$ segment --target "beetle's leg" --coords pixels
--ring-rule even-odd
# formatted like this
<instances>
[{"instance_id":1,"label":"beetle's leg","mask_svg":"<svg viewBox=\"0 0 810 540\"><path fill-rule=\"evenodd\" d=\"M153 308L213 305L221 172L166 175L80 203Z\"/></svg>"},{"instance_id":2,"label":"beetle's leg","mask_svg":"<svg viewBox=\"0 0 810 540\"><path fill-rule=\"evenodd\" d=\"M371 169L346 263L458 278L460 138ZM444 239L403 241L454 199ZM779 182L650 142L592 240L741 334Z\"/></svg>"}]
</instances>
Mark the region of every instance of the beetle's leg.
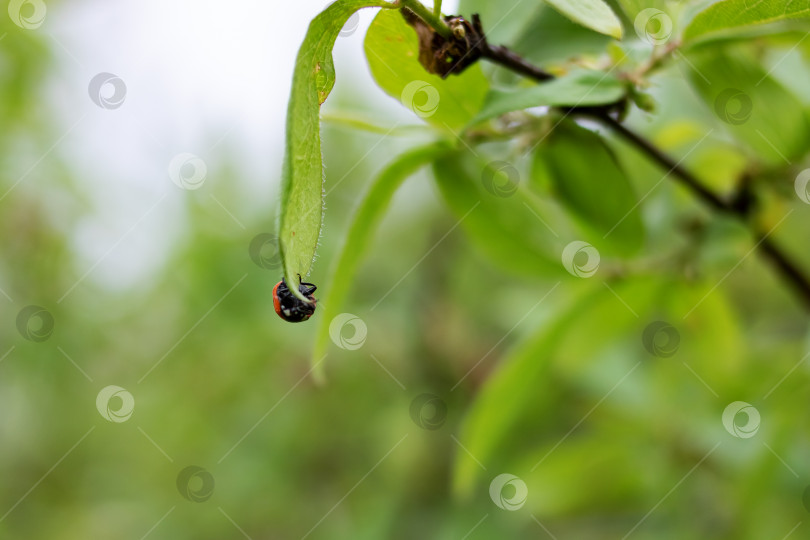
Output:
<instances>
[{"instance_id":1,"label":"beetle's leg","mask_svg":"<svg viewBox=\"0 0 810 540\"><path fill-rule=\"evenodd\" d=\"M308 287L306 288L310 288L314 291L317 287L315 284L307 282L303 282L299 285L306 286Z\"/></svg>"},{"instance_id":2,"label":"beetle's leg","mask_svg":"<svg viewBox=\"0 0 810 540\"><path fill-rule=\"evenodd\" d=\"M300 285L308 286L303 293L307 295L312 294L317 288L318 287L313 284L309 283L303 283Z\"/></svg>"}]
</instances>

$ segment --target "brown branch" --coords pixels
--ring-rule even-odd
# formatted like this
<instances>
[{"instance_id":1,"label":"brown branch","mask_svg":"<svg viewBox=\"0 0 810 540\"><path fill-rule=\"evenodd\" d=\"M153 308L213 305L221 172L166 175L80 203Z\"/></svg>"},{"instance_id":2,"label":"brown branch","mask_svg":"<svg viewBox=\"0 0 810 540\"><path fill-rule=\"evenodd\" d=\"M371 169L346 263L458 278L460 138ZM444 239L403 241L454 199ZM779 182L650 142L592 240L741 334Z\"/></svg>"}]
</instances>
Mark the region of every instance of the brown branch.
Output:
<instances>
[{"instance_id":1,"label":"brown branch","mask_svg":"<svg viewBox=\"0 0 810 540\"><path fill-rule=\"evenodd\" d=\"M652 160L661 165L671 174L675 176L709 206L716 210L729 211L731 206L717 195L702 185L695 176L645 138L625 126L605 112L590 114L586 112L581 114L590 116L612 130L644 153ZM576 108L572 112L577 113Z\"/></svg>"},{"instance_id":2,"label":"brown branch","mask_svg":"<svg viewBox=\"0 0 810 540\"><path fill-rule=\"evenodd\" d=\"M553 75L543 70L527 61L519 55L504 46L491 46L488 42L485 34L482 28L479 15L475 13L472 18L472 26L476 34L475 38L476 40L475 47L480 51L480 56L505 67L515 72L539 81L546 81L554 79Z\"/></svg>"},{"instance_id":3,"label":"brown branch","mask_svg":"<svg viewBox=\"0 0 810 540\"><path fill-rule=\"evenodd\" d=\"M788 280L793 286L795 291L800 295L806 308L810 309L810 285L806 277L796 263L776 245L770 237L760 232L754 232L755 236L760 237L759 250L770 259L773 265L777 268L784 278Z\"/></svg>"}]
</instances>

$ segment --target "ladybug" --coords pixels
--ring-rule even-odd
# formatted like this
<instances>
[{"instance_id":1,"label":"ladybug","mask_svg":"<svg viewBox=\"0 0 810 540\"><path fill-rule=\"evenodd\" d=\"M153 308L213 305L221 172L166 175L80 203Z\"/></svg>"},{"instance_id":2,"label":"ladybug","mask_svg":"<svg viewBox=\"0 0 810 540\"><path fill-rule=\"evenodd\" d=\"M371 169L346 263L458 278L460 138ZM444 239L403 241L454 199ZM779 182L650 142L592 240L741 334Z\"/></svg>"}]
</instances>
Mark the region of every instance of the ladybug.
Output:
<instances>
[{"instance_id":1,"label":"ladybug","mask_svg":"<svg viewBox=\"0 0 810 540\"><path fill-rule=\"evenodd\" d=\"M275 286L272 293L274 306L276 313L284 320L290 322L302 322L308 320L315 311L316 301L312 294L317 288L314 284L308 283L301 283L299 275L299 290L310 302L305 302L301 300L292 293L285 282L284 278L278 283Z\"/></svg>"}]
</instances>

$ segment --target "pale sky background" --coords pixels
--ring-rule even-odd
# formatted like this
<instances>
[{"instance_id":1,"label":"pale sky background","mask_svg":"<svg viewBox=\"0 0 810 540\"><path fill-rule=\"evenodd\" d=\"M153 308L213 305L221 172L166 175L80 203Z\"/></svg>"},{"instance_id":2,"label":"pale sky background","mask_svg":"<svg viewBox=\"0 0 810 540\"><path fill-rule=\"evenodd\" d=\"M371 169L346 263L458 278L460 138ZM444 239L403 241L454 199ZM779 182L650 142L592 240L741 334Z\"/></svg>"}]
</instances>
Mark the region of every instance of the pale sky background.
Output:
<instances>
[{"instance_id":1,"label":"pale sky background","mask_svg":"<svg viewBox=\"0 0 810 540\"><path fill-rule=\"evenodd\" d=\"M46 96L60 117L51 140L57 144L48 159L67 158L96 208L87 212L75 236L75 249L85 262L89 279L113 289L127 288L162 263L172 243L181 233L185 197L210 197L215 193L237 220L251 222L267 213L274 215L283 148L284 121L294 59L310 20L329 3L320 0L284 1L127 0L107 3L72 1L48 6L47 18L38 29L52 45L57 61ZM248 174L236 180L251 191L249 200L227 200L228 191L216 183L235 181L209 174L202 188L194 192L183 191L171 182L167 170L172 157L184 151L198 155L212 167L234 153L240 169ZM360 25L353 35L338 38L335 55L339 83L349 77L356 83L371 89L357 101L382 104L396 115L401 113L392 100L373 87L362 52L362 36L377 10L361 10ZM101 71L115 74L126 83L126 97L121 108L106 111L92 102L87 91L90 80ZM31 189L47 188L46 163L33 173ZM19 170L24 172L38 156L20 157ZM453 12L458 2L446 2L444 12Z\"/></svg>"}]
</instances>

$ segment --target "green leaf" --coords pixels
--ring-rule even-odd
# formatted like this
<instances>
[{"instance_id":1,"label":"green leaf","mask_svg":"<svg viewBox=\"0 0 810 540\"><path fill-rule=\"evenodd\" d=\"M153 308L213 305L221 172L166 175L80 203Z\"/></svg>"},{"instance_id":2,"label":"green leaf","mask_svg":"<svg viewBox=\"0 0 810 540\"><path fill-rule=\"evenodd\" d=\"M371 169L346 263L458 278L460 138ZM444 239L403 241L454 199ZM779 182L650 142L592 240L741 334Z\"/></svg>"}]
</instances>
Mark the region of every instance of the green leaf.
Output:
<instances>
[{"instance_id":1,"label":"green leaf","mask_svg":"<svg viewBox=\"0 0 810 540\"><path fill-rule=\"evenodd\" d=\"M493 455L520 416L525 413L526 406L530 402L534 405L549 403L552 399L549 393L543 392L552 385L548 376L553 352L566 331L575 323L578 317L603 292L597 289L578 301L570 303L557 317L555 321L541 328L527 340L508 353L495 373L490 376L473 403L461 427L460 441L475 459L457 453L454 476L454 490L460 495L469 495L481 474L477 460L490 463Z\"/></svg>"},{"instance_id":2,"label":"green leaf","mask_svg":"<svg viewBox=\"0 0 810 540\"><path fill-rule=\"evenodd\" d=\"M625 14L631 23L635 20L639 13L646 9L652 8L666 12L666 0L617 0L618 5Z\"/></svg>"},{"instance_id":3,"label":"green leaf","mask_svg":"<svg viewBox=\"0 0 810 540\"><path fill-rule=\"evenodd\" d=\"M610 149L599 135L578 125L572 121L564 120L557 125L536 150L533 181L541 186L550 184L559 199L595 233L594 244L600 247L613 247L618 253L629 254L640 248L644 239L644 229L639 208L639 201L627 177ZM547 177L542 178L544 171Z\"/></svg>"},{"instance_id":4,"label":"green leaf","mask_svg":"<svg viewBox=\"0 0 810 540\"><path fill-rule=\"evenodd\" d=\"M756 52L742 44L721 49L713 48L693 52L688 57L695 69L690 71L690 79L694 87L723 127L757 153L764 162L776 165L795 160L805 154L810 143L810 127L801 101L766 72L756 57Z\"/></svg>"},{"instance_id":5,"label":"green leaf","mask_svg":"<svg viewBox=\"0 0 810 540\"><path fill-rule=\"evenodd\" d=\"M422 167L448 151L447 143L439 142L409 150L398 157L383 170L360 199L360 203L355 212L339 256L331 273L330 283L323 289L327 291L327 296L322 299L322 310L312 358L313 363L318 361L325 355L329 342L329 326L334 316L340 313L354 279L356 270L372 236L376 230L394 194L404 181Z\"/></svg>"},{"instance_id":6,"label":"green leaf","mask_svg":"<svg viewBox=\"0 0 810 540\"><path fill-rule=\"evenodd\" d=\"M734 31L750 26L810 17L810 0L773 0L754 2L750 0L725 0L712 5L696 16L685 30L684 35L684 40L693 40L702 39L713 34L726 35Z\"/></svg>"},{"instance_id":7,"label":"green leaf","mask_svg":"<svg viewBox=\"0 0 810 540\"><path fill-rule=\"evenodd\" d=\"M568 63L571 59L586 56L598 56L603 54L607 46L611 41L610 37L591 30L573 22L548 5L540 4L540 9L530 21L525 30L514 41L513 49L522 56L528 60L539 65L560 64Z\"/></svg>"},{"instance_id":8,"label":"green leaf","mask_svg":"<svg viewBox=\"0 0 810 540\"><path fill-rule=\"evenodd\" d=\"M431 128L422 124L400 125L391 126L378 124L368 118L367 114L355 112L334 112L321 114L321 121L326 124L345 127L354 131L362 131L384 135L395 136L409 136L430 134Z\"/></svg>"},{"instance_id":9,"label":"green leaf","mask_svg":"<svg viewBox=\"0 0 810 540\"><path fill-rule=\"evenodd\" d=\"M367 33L364 46L367 60L374 79L385 92L399 101L425 121L441 129L454 131L463 128L479 110L486 96L488 83L478 64L472 66L459 75L452 75L444 80L426 71L418 60L419 45L416 33L405 21L398 11L384 10L375 17Z\"/></svg>"},{"instance_id":10,"label":"green leaf","mask_svg":"<svg viewBox=\"0 0 810 540\"><path fill-rule=\"evenodd\" d=\"M621 304L616 295L643 317L659 299L665 284L660 281L635 279L631 282L613 283L613 293L599 283L591 285L575 299L562 302L553 320L545 324L521 344L509 352L479 392L462 425L459 439L468 452L458 451L454 475L454 490L461 495L469 495L481 477L482 471L476 460L494 468L514 464L515 453L522 453L534 447L528 444L529 432L520 429L554 424L559 412L551 407L560 401L556 372L573 362L579 370L595 370L594 361L616 342L625 339L629 331L637 330L641 323L635 314ZM613 383L606 380L607 389L600 391L603 396ZM514 445L515 440L523 441L522 445ZM587 334L583 336L582 329L587 329ZM612 376L611 382L619 378Z\"/></svg>"},{"instance_id":11,"label":"green leaf","mask_svg":"<svg viewBox=\"0 0 810 540\"><path fill-rule=\"evenodd\" d=\"M512 45L511 41L517 36L523 34L533 19L534 14L546 8L543 4L535 2L527 2L523 0L501 0L497 2L490 0L460 0L458 10L459 14L470 20L473 14L479 14L489 42L493 44L499 44Z\"/></svg>"},{"instance_id":12,"label":"green leaf","mask_svg":"<svg viewBox=\"0 0 810 540\"><path fill-rule=\"evenodd\" d=\"M746 340L729 297L730 287L716 287L717 281L727 272L724 267L721 274L707 276L702 282L676 285L670 293L668 309L672 323L676 325L680 334L680 347L677 354L679 358L687 359L691 366L696 369L710 386L720 393L730 393L739 383L739 377L743 376L747 361ZM662 386L672 384L661 380Z\"/></svg>"},{"instance_id":13,"label":"green leaf","mask_svg":"<svg viewBox=\"0 0 810 540\"><path fill-rule=\"evenodd\" d=\"M378 0L337 0L312 21L297 56L287 114L286 144L282 174L279 219L279 250L286 280L290 284L298 284L298 275L306 276L309 272L318 242L322 220L322 194L323 172L320 137L319 107L326 99L334 85L335 77L332 49L339 32L353 13L364 7L383 7L388 5ZM290 286L291 291L300 296L297 287Z\"/></svg>"},{"instance_id":14,"label":"green leaf","mask_svg":"<svg viewBox=\"0 0 810 540\"><path fill-rule=\"evenodd\" d=\"M619 20L607 4L601 0L544 0L550 5L571 20L595 31L618 39L622 38L623 30Z\"/></svg>"},{"instance_id":15,"label":"green leaf","mask_svg":"<svg viewBox=\"0 0 810 540\"><path fill-rule=\"evenodd\" d=\"M530 487L531 499L526 501L532 512L542 512L548 520L578 513L586 513L593 508L615 508L618 504L625 508L639 508L647 504L651 485L663 484L667 490L674 481L660 473L662 458L669 449L650 440L650 426L637 420L632 413L609 403L594 409L577 429L556 448L553 447L566 435L558 432L556 441L546 441L532 454L526 453L525 458L508 469L522 471L522 478ZM640 370L636 370L619 388L624 389L632 385L633 377L640 378ZM651 479L649 471L654 468L659 476ZM585 415L587 411L577 410L579 414ZM596 404L592 397L590 403ZM620 415L621 421L615 422Z\"/></svg>"},{"instance_id":16,"label":"green leaf","mask_svg":"<svg viewBox=\"0 0 810 540\"><path fill-rule=\"evenodd\" d=\"M578 69L559 78L530 87L505 90L494 89L490 91L481 110L471 123L477 123L508 112L539 106L579 106L598 105L616 102L624 96L624 86L617 78L603 72L592 70Z\"/></svg>"},{"instance_id":17,"label":"green leaf","mask_svg":"<svg viewBox=\"0 0 810 540\"><path fill-rule=\"evenodd\" d=\"M447 205L459 220L461 226L468 234L472 243L496 264L509 271L536 278L551 275L561 274L564 269L561 263L562 242L552 230L559 230L546 213L521 184L518 171L511 164L501 161L486 162L474 157L467 151L455 151L446 154L434 162L434 174L439 189Z\"/></svg>"}]
</instances>

